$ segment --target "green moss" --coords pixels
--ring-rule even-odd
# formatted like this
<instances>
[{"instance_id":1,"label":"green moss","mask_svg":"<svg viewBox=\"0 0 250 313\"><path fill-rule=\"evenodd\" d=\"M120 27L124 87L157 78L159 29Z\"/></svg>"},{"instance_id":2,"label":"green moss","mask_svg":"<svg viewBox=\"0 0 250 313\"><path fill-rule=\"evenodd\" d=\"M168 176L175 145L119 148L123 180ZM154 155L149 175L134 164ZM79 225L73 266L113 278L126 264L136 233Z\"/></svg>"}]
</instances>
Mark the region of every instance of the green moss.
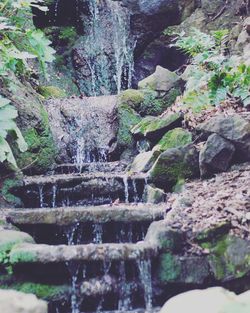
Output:
<instances>
[{"instance_id":1,"label":"green moss","mask_svg":"<svg viewBox=\"0 0 250 313\"><path fill-rule=\"evenodd\" d=\"M150 123L146 129L146 133L148 132L152 132L159 129L163 128L169 125L179 119L180 116L179 113L172 113L174 114L164 116L162 117L157 118L151 123Z\"/></svg>"},{"instance_id":2,"label":"green moss","mask_svg":"<svg viewBox=\"0 0 250 313\"><path fill-rule=\"evenodd\" d=\"M160 151L162 152L168 149L183 146L192 142L192 134L189 132L181 128L176 128L166 133L163 137L154 148L153 150Z\"/></svg>"},{"instance_id":3,"label":"green moss","mask_svg":"<svg viewBox=\"0 0 250 313\"><path fill-rule=\"evenodd\" d=\"M64 43L70 46L72 46L75 42L78 36L75 28L70 26L65 26L67 27L60 27L59 34L59 39Z\"/></svg>"},{"instance_id":4,"label":"green moss","mask_svg":"<svg viewBox=\"0 0 250 313\"><path fill-rule=\"evenodd\" d=\"M127 105L135 110L138 110L143 102L144 100L144 96L142 92L137 90L131 89L130 89L123 91L120 95L120 103L126 105Z\"/></svg>"},{"instance_id":5,"label":"green moss","mask_svg":"<svg viewBox=\"0 0 250 313\"><path fill-rule=\"evenodd\" d=\"M166 253L160 256L160 264L159 277L160 281L165 283L174 282L179 276L181 272L181 267L180 265L176 260L175 256L170 253Z\"/></svg>"},{"instance_id":6,"label":"green moss","mask_svg":"<svg viewBox=\"0 0 250 313\"><path fill-rule=\"evenodd\" d=\"M145 133L147 128L155 119L155 118L151 116L146 116L148 117L143 118L140 122L133 127L132 126L131 132L135 135L141 135L139 136L143 137Z\"/></svg>"},{"instance_id":7,"label":"green moss","mask_svg":"<svg viewBox=\"0 0 250 313\"><path fill-rule=\"evenodd\" d=\"M19 283L1 284L0 289L11 289L25 293L31 294L35 294L37 297L45 300L50 301L54 299L58 299L65 295L69 290L69 287L64 285L60 286L54 285L38 284L30 282L22 282L24 283Z\"/></svg>"},{"instance_id":8,"label":"green moss","mask_svg":"<svg viewBox=\"0 0 250 313\"><path fill-rule=\"evenodd\" d=\"M46 99L53 98L65 98L66 96L66 92L58 87L54 86L40 86L38 90L41 95Z\"/></svg>"},{"instance_id":9,"label":"green moss","mask_svg":"<svg viewBox=\"0 0 250 313\"><path fill-rule=\"evenodd\" d=\"M140 116L130 107L127 105L123 104L118 107L118 115L119 127L117 137L117 141L119 145L125 148L128 148L132 146L134 142L130 129L140 121Z\"/></svg>"},{"instance_id":10,"label":"green moss","mask_svg":"<svg viewBox=\"0 0 250 313\"><path fill-rule=\"evenodd\" d=\"M55 144L49 127L49 123L48 114L42 106L40 111L42 120L39 129L30 128L26 130L23 134L29 148L27 152L22 153L17 160L18 166L23 169L28 168L32 168L33 172L37 173L41 173L45 172L53 165L56 153L56 149Z\"/></svg>"},{"instance_id":11,"label":"green moss","mask_svg":"<svg viewBox=\"0 0 250 313\"><path fill-rule=\"evenodd\" d=\"M5 200L6 201L16 207L19 206L19 208L22 204L22 203L21 199L12 194L11 191L12 188L20 186L21 182L21 177L17 176L14 178L9 178L4 180L1 187L1 194L2 196Z\"/></svg>"},{"instance_id":12,"label":"green moss","mask_svg":"<svg viewBox=\"0 0 250 313\"><path fill-rule=\"evenodd\" d=\"M24 263L35 262L37 258L36 259L36 254L32 252L23 251L18 249L13 249L10 254L10 262L13 266L14 265L18 263Z\"/></svg>"}]
</instances>

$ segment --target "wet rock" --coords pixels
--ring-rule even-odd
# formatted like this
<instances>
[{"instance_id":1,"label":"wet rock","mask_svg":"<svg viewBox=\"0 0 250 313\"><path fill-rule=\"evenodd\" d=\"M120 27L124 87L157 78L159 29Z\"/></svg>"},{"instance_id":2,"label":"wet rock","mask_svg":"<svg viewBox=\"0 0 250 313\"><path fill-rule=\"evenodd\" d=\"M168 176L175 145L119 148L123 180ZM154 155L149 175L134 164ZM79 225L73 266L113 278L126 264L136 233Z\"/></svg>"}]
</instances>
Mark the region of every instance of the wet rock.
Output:
<instances>
[{"instance_id":1,"label":"wet rock","mask_svg":"<svg viewBox=\"0 0 250 313\"><path fill-rule=\"evenodd\" d=\"M166 193L161 189L153 187L149 185L147 185L144 191L143 198L143 200L147 203L149 203L156 204L164 202L166 198Z\"/></svg>"},{"instance_id":2,"label":"wet rock","mask_svg":"<svg viewBox=\"0 0 250 313\"><path fill-rule=\"evenodd\" d=\"M234 145L227 140L216 134L212 134L208 139L206 143L200 152L199 159L201 177L206 177L211 175L215 173L226 171L229 167L233 157L235 150Z\"/></svg>"},{"instance_id":3,"label":"wet rock","mask_svg":"<svg viewBox=\"0 0 250 313\"><path fill-rule=\"evenodd\" d=\"M0 290L0 311L6 313L47 313L47 305L46 301L38 300L36 296L30 294L26 294L19 292L11 290Z\"/></svg>"},{"instance_id":4,"label":"wet rock","mask_svg":"<svg viewBox=\"0 0 250 313\"><path fill-rule=\"evenodd\" d=\"M181 128L176 128L172 130L167 132L157 144L153 149L153 151L157 151L162 152L166 151L167 149L180 147L191 143L192 141L192 134L188 131Z\"/></svg>"},{"instance_id":5,"label":"wet rock","mask_svg":"<svg viewBox=\"0 0 250 313\"><path fill-rule=\"evenodd\" d=\"M163 92L165 93L172 89L172 88L177 86L180 82L180 78L177 74L166 69L160 66L157 66L155 72L151 75L138 83L138 84L139 89L149 89L154 90L161 93Z\"/></svg>"},{"instance_id":6,"label":"wet rock","mask_svg":"<svg viewBox=\"0 0 250 313\"><path fill-rule=\"evenodd\" d=\"M174 113L170 114L166 114L162 116L158 117L153 117L149 116L144 118L140 123L134 126L131 130L132 134L137 138L146 138L153 142L155 142L159 141L166 132L177 127L181 126L182 116L181 114L177 113Z\"/></svg>"},{"instance_id":7,"label":"wet rock","mask_svg":"<svg viewBox=\"0 0 250 313\"><path fill-rule=\"evenodd\" d=\"M97 279L95 278L88 281L84 281L81 285L80 289L81 295L86 296L94 296L103 295L116 291L118 288L118 284L116 280L112 277L108 275L104 275L101 279Z\"/></svg>"},{"instance_id":8,"label":"wet rock","mask_svg":"<svg viewBox=\"0 0 250 313\"><path fill-rule=\"evenodd\" d=\"M172 187L181 179L199 177L199 157L197 149L192 145L187 145L183 147L169 149L162 153L157 160L150 171L149 176L152 181L157 187L169 190Z\"/></svg>"},{"instance_id":9,"label":"wet rock","mask_svg":"<svg viewBox=\"0 0 250 313\"><path fill-rule=\"evenodd\" d=\"M109 150L110 144L116 136L117 129L114 117L117 100L117 96L104 96L102 97L78 98L49 100L47 103L47 108L49 115L49 119L53 136L58 150L58 160L62 163L71 163L73 158L77 163L83 163L89 161L100 161L101 158L107 158Z\"/></svg>"},{"instance_id":10,"label":"wet rock","mask_svg":"<svg viewBox=\"0 0 250 313\"><path fill-rule=\"evenodd\" d=\"M192 290L176 296L167 301L160 312L161 313L174 313L183 311L183 307L187 312L198 313L202 312L207 313L213 312L214 313L228 313L232 312L243 313L247 313L250 309L249 292L237 296L234 293L220 287L215 287L204 290Z\"/></svg>"},{"instance_id":11,"label":"wet rock","mask_svg":"<svg viewBox=\"0 0 250 313\"><path fill-rule=\"evenodd\" d=\"M128 170L133 173L146 172L150 169L156 160L159 155L159 152L155 151L150 151L146 152L143 152L137 155L130 166Z\"/></svg>"},{"instance_id":12,"label":"wet rock","mask_svg":"<svg viewBox=\"0 0 250 313\"><path fill-rule=\"evenodd\" d=\"M205 257L191 256L184 256L174 255L170 253L166 253L160 256L159 278L161 282L166 283L172 283L191 284L202 285L210 275L210 270L209 265Z\"/></svg>"},{"instance_id":13,"label":"wet rock","mask_svg":"<svg viewBox=\"0 0 250 313\"><path fill-rule=\"evenodd\" d=\"M233 114L235 115L224 117L226 116L220 115L216 116L198 126L198 130L199 130L207 134L215 133L234 144L236 149L235 156L236 161L245 161L250 160L250 122L245 119L237 114Z\"/></svg>"}]
</instances>

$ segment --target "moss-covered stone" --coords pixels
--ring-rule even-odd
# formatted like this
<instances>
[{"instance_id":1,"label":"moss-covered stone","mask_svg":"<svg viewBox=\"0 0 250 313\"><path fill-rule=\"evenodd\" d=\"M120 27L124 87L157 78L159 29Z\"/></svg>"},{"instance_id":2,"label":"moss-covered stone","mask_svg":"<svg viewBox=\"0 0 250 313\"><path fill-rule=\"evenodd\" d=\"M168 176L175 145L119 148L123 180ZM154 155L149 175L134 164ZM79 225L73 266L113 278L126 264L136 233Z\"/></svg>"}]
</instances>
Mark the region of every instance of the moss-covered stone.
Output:
<instances>
[{"instance_id":1,"label":"moss-covered stone","mask_svg":"<svg viewBox=\"0 0 250 313\"><path fill-rule=\"evenodd\" d=\"M144 118L139 124L134 127L133 127L131 131L134 136L138 138L146 138L154 142L155 142L159 141L166 132L177 127L181 126L182 116L181 114L177 113L174 113L170 114L166 114L162 116L156 117L149 116Z\"/></svg>"},{"instance_id":2,"label":"moss-covered stone","mask_svg":"<svg viewBox=\"0 0 250 313\"><path fill-rule=\"evenodd\" d=\"M117 142L120 149L123 150L127 148L131 148L134 144L134 140L130 130L131 130L132 127L140 122L141 118L135 111L133 108L132 108L127 104L120 104L118 107L118 125Z\"/></svg>"},{"instance_id":3,"label":"moss-covered stone","mask_svg":"<svg viewBox=\"0 0 250 313\"><path fill-rule=\"evenodd\" d=\"M66 92L58 87L54 86L40 86L38 90L41 95L46 99L53 98L65 98L66 96Z\"/></svg>"},{"instance_id":4,"label":"moss-covered stone","mask_svg":"<svg viewBox=\"0 0 250 313\"><path fill-rule=\"evenodd\" d=\"M12 249L10 253L10 263L13 265L20 263L24 263L35 262L37 258L36 259L36 254L31 251L25 251L25 252L21 250L17 249Z\"/></svg>"},{"instance_id":5,"label":"moss-covered stone","mask_svg":"<svg viewBox=\"0 0 250 313\"><path fill-rule=\"evenodd\" d=\"M179 255L173 255L170 253L166 253L160 256L160 261L159 274L159 278L162 283L195 284L197 285L202 284L210 275L208 262L205 257L188 256L184 257L184 256L180 257Z\"/></svg>"},{"instance_id":6,"label":"moss-covered stone","mask_svg":"<svg viewBox=\"0 0 250 313\"><path fill-rule=\"evenodd\" d=\"M200 245L204 248L209 249L210 253L208 257L209 262L210 266L215 278L220 281L226 281L241 278L249 274L250 270L250 242L234 236L226 235L215 241L203 243Z\"/></svg>"},{"instance_id":7,"label":"moss-covered stone","mask_svg":"<svg viewBox=\"0 0 250 313\"><path fill-rule=\"evenodd\" d=\"M16 207L21 207L22 203L21 199L12 194L11 190L12 188L20 186L22 183L21 179L21 175L18 175L12 178L8 178L3 181L1 185L0 183L1 188L1 192L0 190L1 195L7 203Z\"/></svg>"},{"instance_id":8,"label":"moss-covered stone","mask_svg":"<svg viewBox=\"0 0 250 313\"><path fill-rule=\"evenodd\" d=\"M192 142L192 134L188 131L181 128L174 128L176 129L170 131L166 133L158 143L153 149L153 151L159 151L163 152L171 148L175 148L179 147L184 146Z\"/></svg>"},{"instance_id":9,"label":"moss-covered stone","mask_svg":"<svg viewBox=\"0 0 250 313\"><path fill-rule=\"evenodd\" d=\"M144 95L141 91L133 89L129 89L124 91L120 94L120 98L119 100L121 104L127 105L137 111L138 109L139 111L140 107L144 100Z\"/></svg>"},{"instance_id":10,"label":"moss-covered stone","mask_svg":"<svg viewBox=\"0 0 250 313\"><path fill-rule=\"evenodd\" d=\"M177 148L172 148L167 150L161 154L153 166L149 173L151 181L158 187L162 188L165 190L169 190L181 179L199 177L199 167L198 152L195 147L191 145L186 146Z\"/></svg>"},{"instance_id":11,"label":"moss-covered stone","mask_svg":"<svg viewBox=\"0 0 250 313\"><path fill-rule=\"evenodd\" d=\"M10 289L30 294L34 294L39 298L49 301L53 301L58 300L65 297L65 295L69 294L69 287L65 285L51 285L41 284L30 282L22 282L18 283L1 284L0 289Z\"/></svg>"},{"instance_id":12,"label":"moss-covered stone","mask_svg":"<svg viewBox=\"0 0 250 313\"><path fill-rule=\"evenodd\" d=\"M33 173L42 173L47 171L54 163L55 158L56 154L56 147L50 130L49 123L48 114L42 106L40 111L41 117L41 122L39 128L27 128L23 134L26 141L28 145L28 151L18 155L17 162L19 167L25 172L30 170Z\"/></svg>"}]
</instances>

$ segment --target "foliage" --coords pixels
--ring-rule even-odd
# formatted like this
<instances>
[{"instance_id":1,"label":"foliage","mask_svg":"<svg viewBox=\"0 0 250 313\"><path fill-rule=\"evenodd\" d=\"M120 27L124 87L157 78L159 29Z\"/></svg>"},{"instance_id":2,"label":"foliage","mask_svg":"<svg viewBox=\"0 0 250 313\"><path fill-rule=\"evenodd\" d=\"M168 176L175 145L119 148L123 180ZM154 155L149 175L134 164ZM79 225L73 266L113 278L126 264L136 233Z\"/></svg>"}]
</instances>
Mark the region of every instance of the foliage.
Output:
<instances>
[{"instance_id":1,"label":"foliage","mask_svg":"<svg viewBox=\"0 0 250 313\"><path fill-rule=\"evenodd\" d=\"M20 151L23 152L27 150L27 145L20 131L15 122L15 118L17 117L17 111L11 104L10 106L10 101L4 98L0 94L0 162L4 162L6 161L16 168L17 168L16 161L11 148L8 141L9 137L12 137L15 141Z\"/></svg>"},{"instance_id":2,"label":"foliage","mask_svg":"<svg viewBox=\"0 0 250 313\"><path fill-rule=\"evenodd\" d=\"M41 0L5 0L0 6L0 35L1 39L0 46L0 76L8 77L8 72L10 71L16 74L26 74L26 72L30 70L27 60L36 58L39 62L42 72L46 75L46 63L54 60L54 49L50 47L50 41L46 38L41 30L29 29L27 23L32 17L31 12L31 8L34 7L44 11L47 11L46 7L42 5L43 1Z\"/></svg>"},{"instance_id":3,"label":"foliage","mask_svg":"<svg viewBox=\"0 0 250 313\"><path fill-rule=\"evenodd\" d=\"M226 46L228 30L220 30L216 31L211 34L205 34L196 29L192 29L191 34L188 36L182 33L175 43L176 46L192 57L191 68L188 79L185 92L183 96L180 100L182 104L190 108L197 113L212 106L217 106L227 99L232 98L246 107L250 105L250 93L249 89L250 83L250 67L243 64L238 64L231 58L226 55Z\"/></svg>"}]
</instances>

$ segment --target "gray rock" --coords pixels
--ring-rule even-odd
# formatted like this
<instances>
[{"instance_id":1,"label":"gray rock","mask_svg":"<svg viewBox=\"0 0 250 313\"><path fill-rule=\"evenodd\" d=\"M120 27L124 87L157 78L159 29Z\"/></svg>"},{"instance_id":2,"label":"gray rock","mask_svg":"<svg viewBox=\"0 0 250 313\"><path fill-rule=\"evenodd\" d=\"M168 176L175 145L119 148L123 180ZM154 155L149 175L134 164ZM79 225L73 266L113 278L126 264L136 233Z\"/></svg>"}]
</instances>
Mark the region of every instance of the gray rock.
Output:
<instances>
[{"instance_id":1,"label":"gray rock","mask_svg":"<svg viewBox=\"0 0 250 313\"><path fill-rule=\"evenodd\" d=\"M164 202L166 198L166 193L161 189L153 187L149 185L147 185L144 191L143 198L144 201L148 203L156 204Z\"/></svg>"},{"instance_id":2,"label":"gray rock","mask_svg":"<svg viewBox=\"0 0 250 313\"><path fill-rule=\"evenodd\" d=\"M167 301L160 312L161 313L171 313L182 312L184 307L186 312L199 313L201 312L206 313L229 313L234 312L241 313L245 313L249 312L250 308L250 298L249 292L237 296L232 292L220 287L214 287L204 290L194 290L183 293L176 296Z\"/></svg>"},{"instance_id":3,"label":"gray rock","mask_svg":"<svg viewBox=\"0 0 250 313\"><path fill-rule=\"evenodd\" d=\"M236 149L235 155L236 161L246 161L250 160L250 122L245 119L237 114L233 114L235 115L224 117L226 116L220 115L216 116L198 126L197 129L208 134L216 133L217 134L233 143Z\"/></svg>"},{"instance_id":4,"label":"gray rock","mask_svg":"<svg viewBox=\"0 0 250 313\"><path fill-rule=\"evenodd\" d=\"M180 77L175 73L168 70L160 66L157 66L155 72L151 75L138 83L139 90L140 89L149 89L154 90L160 92L167 92L174 87L177 86L180 81Z\"/></svg>"},{"instance_id":5,"label":"gray rock","mask_svg":"<svg viewBox=\"0 0 250 313\"><path fill-rule=\"evenodd\" d=\"M211 175L215 173L226 171L229 167L233 157L235 150L234 145L227 140L216 134L212 134L208 139L206 143L202 149L201 149L199 157L200 171L202 177L206 177Z\"/></svg>"},{"instance_id":6,"label":"gray rock","mask_svg":"<svg viewBox=\"0 0 250 313\"><path fill-rule=\"evenodd\" d=\"M12 230L0 229L0 254L1 252L3 253L11 250L12 247L17 244L22 243L34 243L34 241L32 237L28 234L20 231Z\"/></svg>"},{"instance_id":7,"label":"gray rock","mask_svg":"<svg viewBox=\"0 0 250 313\"><path fill-rule=\"evenodd\" d=\"M156 151L149 151L147 152L143 152L137 155L133 161L130 167L129 166L129 171L135 173L143 172L147 172L152 166L156 160L159 155L160 154Z\"/></svg>"},{"instance_id":8,"label":"gray rock","mask_svg":"<svg viewBox=\"0 0 250 313\"><path fill-rule=\"evenodd\" d=\"M26 294L12 290L0 290L0 311L4 313L47 313L47 303L44 301L40 300L39 301L35 295L27 294Z\"/></svg>"}]
</instances>

